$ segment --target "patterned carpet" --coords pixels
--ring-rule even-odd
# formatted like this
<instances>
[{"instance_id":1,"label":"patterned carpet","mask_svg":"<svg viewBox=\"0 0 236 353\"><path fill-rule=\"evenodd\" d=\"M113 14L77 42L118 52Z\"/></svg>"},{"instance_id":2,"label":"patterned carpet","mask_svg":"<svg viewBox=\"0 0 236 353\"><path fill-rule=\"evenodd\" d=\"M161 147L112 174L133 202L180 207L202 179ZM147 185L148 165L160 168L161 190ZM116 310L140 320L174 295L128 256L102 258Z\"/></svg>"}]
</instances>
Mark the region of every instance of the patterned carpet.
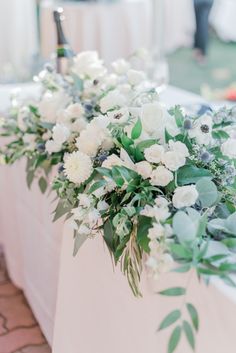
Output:
<instances>
[{"instance_id":1,"label":"patterned carpet","mask_svg":"<svg viewBox=\"0 0 236 353\"><path fill-rule=\"evenodd\" d=\"M30 309L22 292L12 284L8 276L4 256L0 247L0 353L50 353L51 351Z\"/></svg>"}]
</instances>

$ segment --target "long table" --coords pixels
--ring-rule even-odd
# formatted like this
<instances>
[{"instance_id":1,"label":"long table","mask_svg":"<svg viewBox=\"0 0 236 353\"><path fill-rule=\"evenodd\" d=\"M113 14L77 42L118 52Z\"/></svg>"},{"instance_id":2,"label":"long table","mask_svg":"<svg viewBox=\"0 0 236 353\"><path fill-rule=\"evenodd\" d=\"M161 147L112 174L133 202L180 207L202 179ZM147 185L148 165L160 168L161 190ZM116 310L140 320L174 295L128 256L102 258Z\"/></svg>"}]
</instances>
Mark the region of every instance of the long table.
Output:
<instances>
[{"instance_id":1,"label":"long table","mask_svg":"<svg viewBox=\"0 0 236 353\"><path fill-rule=\"evenodd\" d=\"M144 273L142 281L143 299L137 299L133 297L126 280L120 272L119 268L113 271L110 257L101 239L88 240L75 258L72 257L73 237L71 230L62 221L52 224L53 196L41 195L37 185L33 185L31 192L26 188L24 168L26 163L22 161L12 166L0 166L0 241L3 245L11 278L16 284L22 288L43 331L53 349L53 353L165 353L168 333L156 334L156 329L161 319L172 309L181 305L179 300L174 301L159 297L155 294L157 290L184 283L187 279L183 276L179 281L179 277L171 274L162 278L158 284L152 283ZM200 310L201 324L196 353L235 353L236 292L221 284L207 288L193 279L190 286L188 300L193 302ZM201 101L200 97L170 86L162 95L162 99L169 105L177 104L195 104ZM9 88L0 87L0 98L5 91L5 103L0 101L2 110L8 103ZM178 353L187 353L191 351L183 339ZM24 90L32 92L34 88L25 86Z\"/></svg>"}]
</instances>

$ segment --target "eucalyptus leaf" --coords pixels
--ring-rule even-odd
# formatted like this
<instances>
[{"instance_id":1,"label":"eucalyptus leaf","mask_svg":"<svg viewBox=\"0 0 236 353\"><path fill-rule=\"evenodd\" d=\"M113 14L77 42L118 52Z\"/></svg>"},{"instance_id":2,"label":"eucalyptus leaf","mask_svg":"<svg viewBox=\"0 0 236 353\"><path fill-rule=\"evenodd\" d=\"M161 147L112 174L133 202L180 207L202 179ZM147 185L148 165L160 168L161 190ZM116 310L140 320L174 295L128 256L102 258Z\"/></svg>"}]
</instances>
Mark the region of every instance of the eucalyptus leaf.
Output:
<instances>
[{"instance_id":1,"label":"eucalyptus leaf","mask_svg":"<svg viewBox=\"0 0 236 353\"><path fill-rule=\"evenodd\" d=\"M236 237L236 212L234 213L228 217L225 224L226 224L226 228L228 229L229 233L235 235Z\"/></svg>"},{"instance_id":2,"label":"eucalyptus leaf","mask_svg":"<svg viewBox=\"0 0 236 353\"><path fill-rule=\"evenodd\" d=\"M180 242L180 243L191 242L196 238L197 232L197 226L195 222L184 212L182 211L178 211L175 215L173 219L173 230L177 237Z\"/></svg>"},{"instance_id":3,"label":"eucalyptus leaf","mask_svg":"<svg viewBox=\"0 0 236 353\"><path fill-rule=\"evenodd\" d=\"M218 198L218 191L216 185L208 178L203 178L197 182L196 187L197 190L199 194L199 199L203 208L205 208L210 207L214 205Z\"/></svg>"},{"instance_id":4,"label":"eucalyptus leaf","mask_svg":"<svg viewBox=\"0 0 236 353\"><path fill-rule=\"evenodd\" d=\"M203 168L199 168L193 165L187 165L182 167L178 170L177 177L177 184L181 186L191 184L195 184L204 177L206 177L210 179L213 177L209 170Z\"/></svg>"}]
</instances>

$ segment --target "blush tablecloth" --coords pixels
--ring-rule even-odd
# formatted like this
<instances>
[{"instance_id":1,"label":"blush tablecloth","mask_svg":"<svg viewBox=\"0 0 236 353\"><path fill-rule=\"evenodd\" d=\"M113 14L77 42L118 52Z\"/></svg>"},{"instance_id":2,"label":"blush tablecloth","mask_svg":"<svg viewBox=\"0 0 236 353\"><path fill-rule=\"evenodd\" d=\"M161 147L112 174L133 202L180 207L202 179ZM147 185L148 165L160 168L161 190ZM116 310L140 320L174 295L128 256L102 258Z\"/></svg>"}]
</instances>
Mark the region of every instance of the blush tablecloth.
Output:
<instances>
[{"instance_id":1,"label":"blush tablecloth","mask_svg":"<svg viewBox=\"0 0 236 353\"><path fill-rule=\"evenodd\" d=\"M53 223L51 213L54 208L52 201L53 195L48 197L41 195L36 184L29 192L25 183L24 161L11 167L5 166L0 168L0 241L4 247L11 279L23 289L37 319L43 331L53 348L53 353L165 353L168 333L157 335L155 331L158 324L165 314L182 303L157 297L155 285L149 281L144 273L142 284L143 299L136 299L132 296L126 280L117 268L114 273L109 256L101 239L89 240L84 244L76 258L72 258L72 234L68 227L61 222ZM196 353L235 353L236 293L221 285L216 289L213 285L209 290L200 285L193 279L189 291L189 297L198 307L202 318ZM198 103L200 98L192 94L170 87L163 94L162 98L170 105L177 103L188 104ZM165 288L179 283L177 276L169 275L158 284L158 288ZM183 339L178 353L192 352ZM6 98L10 89L0 88L0 93L5 92ZM8 104L0 100L1 107ZM33 87L28 88L32 93Z\"/></svg>"}]
</instances>

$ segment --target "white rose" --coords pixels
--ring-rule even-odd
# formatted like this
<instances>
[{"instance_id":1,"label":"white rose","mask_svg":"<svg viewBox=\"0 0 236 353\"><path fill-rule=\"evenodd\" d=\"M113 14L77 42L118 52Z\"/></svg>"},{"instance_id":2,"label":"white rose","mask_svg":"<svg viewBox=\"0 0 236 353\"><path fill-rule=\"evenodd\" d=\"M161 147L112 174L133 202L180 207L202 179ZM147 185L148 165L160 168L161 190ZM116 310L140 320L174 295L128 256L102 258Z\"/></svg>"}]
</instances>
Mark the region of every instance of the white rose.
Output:
<instances>
[{"instance_id":1,"label":"white rose","mask_svg":"<svg viewBox=\"0 0 236 353\"><path fill-rule=\"evenodd\" d=\"M172 171L177 171L180 167L184 166L186 162L186 158L178 152L172 151L168 151L164 153L162 157L162 162L166 167Z\"/></svg>"},{"instance_id":2,"label":"white rose","mask_svg":"<svg viewBox=\"0 0 236 353\"><path fill-rule=\"evenodd\" d=\"M231 159L236 159L236 139L230 138L222 144L221 149L222 154L227 157Z\"/></svg>"},{"instance_id":3,"label":"white rose","mask_svg":"<svg viewBox=\"0 0 236 353\"><path fill-rule=\"evenodd\" d=\"M99 59L98 54L96 51L86 51L77 55L74 59L74 64L73 69L76 73L77 75L82 76L84 77L89 76L89 78L93 80L100 76L105 75L106 71L105 67L103 66L103 62Z\"/></svg>"},{"instance_id":4,"label":"white rose","mask_svg":"<svg viewBox=\"0 0 236 353\"><path fill-rule=\"evenodd\" d=\"M142 179L146 179L150 178L152 172L152 168L151 164L146 161L142 161L140 162L135 164L135 167L138 174L139 174L144 178Z\"/></svg>"},{"instance_id":5,"label":"white rose","mask_svg":"<svg viewBox=\"0 0 236 353\"><path fill-rule=\"evenodd\" d=\"M186 185L188 186L177 187L174 193L172 201L175 208L180 209L180 208L193 206L196 202L198 198L199 195L195 185Z\"/></svg>"},{"instance_id":6,"label":"white rose","mask_svg":"<svg viewBox=\"0 0 236 353\"><path fill-rule=\"evenodd\" d=\"M159 208L163 208L168 207L169 202L163 197L159 196L155 199L155 203Z\"/></svg>"},{"instance_id":7,"label":"white rose","mask_svg":"<svg viewBox=\"0 0 236 353\"><path fill-rule=\"evenodd\" d=\"M176 141L176 142L172 140L170 140L169 143L170 150L180 153L182 156L187 157L189 156L189 152L187 146L183 143L179 141Z\"/></svg>"},{"instance_id":8,"label":"white rose","mask_svg":"<svg viewBox=\"0 0 236 353\"><path fill-rule=\"evenodd\" d=\"M112 63L112 66L114 70L118 75L122 75L126 73L129 70L130 66L129 62L125 61L127 60L121 59L120 59L116 60L116 61Z\"/></svg>"},{"instance_id":9,"label":"white rose","mask_svg":"<svg viewBox=\"0 0 236 353\"><path fill-rule=\"evenodd\" d=\"M65 125L61 124L56 124L53 128L52 134L53 140L54 140L56 144L61 145L65 142L67 141L70 136L70 131Z\"/></svg>"},{"instance_id":10,"label":"white rose","mask_svg":"<svg viewBox=\"0 0 236 353\"><path fill-rule=\"evenodd\" d=\"M66 114L70 119L75 118L80 118L82 117L84 113L84 109L82 105L79 103L76 103L69 105L66 110Z\"/></svg>"},{"instance_id":11,"label":"white rose","mask_svg":"<svg viewBox=\"0 0 236 353\"><path fill-rule=\"evenodd\" d=\"M45 145L45 147L46 151L50 154L55 153L60 151L62 147L62 145L57 143L53 140L48 140Z\"/></svg>"},{"instance_id":12,"label":"white rose","mask_svg":"<svg viewBox=\"0 0 236 353\"><path fill-rule=\"evenodd\" d=\"M108 157L102 164L102 167L109 169L112 169L112 167L117 166L124 166L124 163L117 155L113 154L109 156Z\"/></svg>"},{"instance_id":13,"label":"white rose","mask_svg":"<svg viewBox=\"0 0 236 353\"><path fill-rule=\"evenodd\" d=\"M116 108L120 108L124 106L126 101L125 95L121 94L118 90L114 90L109 92L100 100L100 106L102 113L105 113L110 110Z\"/></svg>"},{"instance_id":14,"label":"white rose","mask_svg":"<svg viewBox=\"0 0 236 353\"><path fill-rule=\"evenodd\" d=\"M158 139L163 143L165 139L165 130L167 130L173 137L177 135L179 131L174 118L170 116L165 107L158 102L142 104L141 115L141 120L144 132L148 133L150 137Z\"/></svg>"},{"instance_id":15,"label":"white rose","mask_svg":"<svg viewBox=\"0 0 236 353\"><path fill-rule=\"evenodd\" d=\"M47 122L51 123L55 123L57 120L57 115L59 111L65 108L65 107L68 103L70 98L62 91L58 91L54 92L48 91L43 96L41 100L38 105L38 110L41 117L41 120Z\"/></svg>"},{"instance_id":16,"label":"white rose","mask_svg":"<svg viewBox=\"0 0 236 353\"><path fill-rule=\"evenodd\" d=\"M166 186L174 179L173 174L173 173L163 166L159 166L152 172L151 177L151 184L157 186L162 186L162 187Z\"/></svg>"},{"instance_id":17,"label":"white rose","mask_svg":"<svg viewBox=\"0 0 236 353\"><path fill-rule=\"evenodd\" d=\"M142 71L140 71L131 69L127 72L127 76L128 80L131 85L137 85L144 81L146 77L145 73Z\"/></svg>"},{"instance_id":18,"label":"white rose","mask_svg":"<svg viewBox=\"0 0 236 353\"><path fill-rule=\"evenodd\" d=\"M151 163L160 163L160 162L165 151L164 152L164 147L160 145L156 144L153 145L149 147L144 150L144 155L146 160Z\"/></svg>"}]
</instances>

